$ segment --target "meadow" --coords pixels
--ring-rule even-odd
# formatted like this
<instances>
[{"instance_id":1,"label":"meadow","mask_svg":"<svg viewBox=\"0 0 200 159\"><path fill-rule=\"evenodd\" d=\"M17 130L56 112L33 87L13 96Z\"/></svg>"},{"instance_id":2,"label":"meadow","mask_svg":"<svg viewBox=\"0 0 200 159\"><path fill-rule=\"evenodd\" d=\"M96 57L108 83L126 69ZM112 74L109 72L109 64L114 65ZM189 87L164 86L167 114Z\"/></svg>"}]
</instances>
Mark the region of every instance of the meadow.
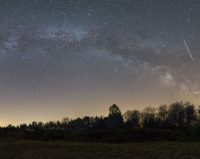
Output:
<instances>
[{"instance_id":1,"label":"meadow","mask_svg":"<svg viewBox=\"0 0 200 159\"><path fill-rule=\"evenodd\" d=\"M200 158L200 153L199 149L200 147L200 143L196 142L158 142L140 143L118 144L94 143L75 143L52 141L45 142L33 141L4 141L0 143L0 159L191 159Z\"/></svg>"}]
</instances>

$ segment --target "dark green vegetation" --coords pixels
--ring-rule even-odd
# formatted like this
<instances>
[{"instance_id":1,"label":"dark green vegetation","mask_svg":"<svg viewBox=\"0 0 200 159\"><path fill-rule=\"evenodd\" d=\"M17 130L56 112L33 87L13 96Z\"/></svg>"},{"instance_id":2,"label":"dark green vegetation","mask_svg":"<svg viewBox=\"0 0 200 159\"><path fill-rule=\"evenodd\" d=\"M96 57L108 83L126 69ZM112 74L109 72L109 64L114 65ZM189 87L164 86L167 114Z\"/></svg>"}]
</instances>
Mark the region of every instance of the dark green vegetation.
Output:
<instances>
[{"instance_id":1,"label":"dark green vegetation","mask_svg":"<svg viewBox=\"0 0 200 159\"><path fill-rule=\"evenodd\" d=\"M181 142L177 143L173 142L168 142L142 143L120 144L114 144L82 143L75 143L53 142L46 142L24 141L19 142L1 142L0 147L0 158L3 159L191 159L200 158L200 150L199 152L200 143L189 143Z\"/></svg>"},{"instance_id":2,"label":"dark green vegetation","mask_svg":"<svg viewBox=\"0 0 200 159\"><path fill-rule=\"evenodd\" d=\"M63 121L50 122L46 123L38 122L33 122L29 125L23 124L19 126L15 126L9 125L9 126L0 128L0 137L5 139L26 140L36 140L49 141L56 140L72 142L109 142L113 143L151 141L200 141L200 108L189 103L176 102L168 106L162 104L159 108L147 107L142 111L134 110L130 110L122 114L118 106L114 104L109 109L109 115L106 117L87 117L70 120L64 117Z\"/></svg>"}]
</instances>

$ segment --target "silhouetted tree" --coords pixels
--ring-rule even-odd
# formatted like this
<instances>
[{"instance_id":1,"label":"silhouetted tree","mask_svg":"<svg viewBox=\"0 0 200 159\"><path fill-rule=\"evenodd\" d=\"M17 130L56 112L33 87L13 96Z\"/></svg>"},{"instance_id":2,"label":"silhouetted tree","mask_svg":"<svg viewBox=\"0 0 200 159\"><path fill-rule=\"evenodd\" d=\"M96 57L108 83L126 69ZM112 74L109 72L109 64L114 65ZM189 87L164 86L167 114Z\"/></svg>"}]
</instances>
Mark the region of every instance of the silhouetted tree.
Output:
<instances>
[{"instance_id":1,"label":"silhouetted tree","mask_svg":"<svg viewBox=\"0 0 200 159\"><path fill-rule=\"evenodd\" d=\"M162 121L165 121L167 119L168 113L168 109L167 105L161 105L160 107L159 105L158 112L158 117L160 117Z\"/></svg>"},{"instance_id":2,"label":"silhouetted tree","mask_svg":"<svg viewBox=\"0 0 200 159\"><path fill-rule=\"evenodd\" d=\"M171 125L176 127L183 128L185 124L185 113L184 104L181 102L178 102L171 104L169 108L169 112L168 119Z\"/></svg>"},{"instance_id":3,"label":"silhouetted tree","mask_svg":"<svg viewBox=\"0 0 200 159\"><path fill-rule=\"evenodd\" d=\"M198 106L197 107L197 120L200 121L200 105Z\"/></svg>"},{"instance_id":4,"label":"silhouetted tree","mask_svg":"<svg viewBox=\"0 0 200 159\"><path fill-rule=\"evenodd\" d=\"M81 118L77 118L77 119L72 120L68 123L68 127L73 130L73 129L76 130L84 130L85 128L85 126L83 120Z\"/></svg>"},{"instance_id":5,"label":"silhouetted tree","mask_svg":"<svg viewBox=\"0 0 200 159\"><path fill-rule=\"evenodd\" d=\"M90 129L91 129L93 125L93 118L91 117L86 116L82 119L83 121L84 129L87 129L85 130Z\"/></svg>"},{"instance_id":6,"label":"silhouetted tree","mask_svg":"<svg viewBox=\"0 0 200 159\"><path fill-rule=\"evenodd\" d=\"M70 121L68 117L64 117L62 120L62 123L67 124L68 124L69 120Z\"/></svg>"},{"instance_id":7,"label":"silhouetted tree","mask_svg":"<svg viewBox=\"0 0 200 159\"><path fill-rule=\"evenodd\" d=\"M105 118L101 116L102 117L97 117L97 115L94 119L94 121L93 125L94 123L93 128L96 129L107 129L107 118Z\"/></svg>"},{"instance_id":8,"label":"silhouetted tree","mask_svg":"<svg viewBox=\"0 0 200 159\"><path fill-rule=\"evenodd\" d=\"M122 128L124 124L123 118L121 112L121 111L117 105L113 104L114 105L110 106L109 110L108 121L108 127L111 128Z\"/></svg>"},{"instance_id":9,"label":"silhouetted tree","mask_svg":"<svg viewBox=\"0 0 200 159\"><path fill-rule=\"evenodd\" d=\"M160 105L158 108L157 118L156 119L157 123L157 127L159 128L163 128L166 129L170 127L170 125L168 119L169 112L168 111L168 106L166 105Z\"/></svg>"},{"instance_id":10,"label":"silhouetted tree","mask_svg":"<svg viewBox=\"0 0 200 159\"><path fill-rule=\"evenodd\" d=\"M140 125L139 121L140 123L140 112L136 110L131 111L130 109L128 112L127 110L124 114L124 118L126 126L133 128L139 128L139 123Z\"/></svg>"},{"instance_id":11,"label":"silhouetted tree","mask_svg":"<svg viewBox=\"0 0 200 159\"><path fill-rule=\"evenodd\" d=\"M22 130L26 130L28 128L27 124L20 124L19 128Z\"/></svg>"},{"instance_id":12,"label":"silhouetted tree","mask_svg":"<svg viewBox=\"0 0 200 159\"><path fill-rule=\"evenodd\" d=\"M54 121L50 121L46 123L45 123L44 127L47 129L52 129L50 130L54 129L57 129L57 125L58 126L56 122Z\"/></svg>"},{"instance_id":13,"label":"silhouetted tree","mask_svg":"<svg viewBox=\"0 0 200 159\"><path fill-rule=\"evenodd\" d=\"M197 116L196 111L194 105L190 104L192 103L187 102L186 104L185 102L185 113L186 125L190 127L191 125L192 127L192 123L193 125L196 120L197 120Z\"/></svg>"},{"instance_id":14,"label":"silhouetted tree","mask_svg":"<svg viewBox=\"0 0 200 159\"><path fill-rule=\"evenodd\" d=\"M156 123L155 118L156 109L153 107L146 107L143 111L142 116L143 120L142 118L142 124L144 128L153 128L157 125L154 124Z\"/></svg>"},{"instance_id":15,"label":"silhouetted tree","mask_svg":"<svg viewBox=\"0 0 200 159\"><path fill-rule=\"evenodd\" d=\"M64 117L61 122L62 128L67 129L68 128L68 124L70 120L68 117Z\"/></svg>"}]
</instances>

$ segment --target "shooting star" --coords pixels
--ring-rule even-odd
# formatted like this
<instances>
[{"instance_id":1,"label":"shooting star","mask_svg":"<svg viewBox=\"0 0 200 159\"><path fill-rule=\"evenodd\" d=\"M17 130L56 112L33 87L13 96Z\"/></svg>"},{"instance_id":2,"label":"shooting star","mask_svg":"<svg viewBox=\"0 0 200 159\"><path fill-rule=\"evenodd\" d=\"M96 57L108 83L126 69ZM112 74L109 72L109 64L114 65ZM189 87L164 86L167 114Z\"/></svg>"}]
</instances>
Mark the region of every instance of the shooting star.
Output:
<instances>
[{"instance_id":1,"label":"shooting star","mask_svg":"<svg viewBox=\"0 0 200 159\"><path fill-rule=\"evenodd\" d=\"M191 59L193 62L194 59L190 50L185 40L183 40L184 42L184 44Z\"/></svg>"}]
</instances>

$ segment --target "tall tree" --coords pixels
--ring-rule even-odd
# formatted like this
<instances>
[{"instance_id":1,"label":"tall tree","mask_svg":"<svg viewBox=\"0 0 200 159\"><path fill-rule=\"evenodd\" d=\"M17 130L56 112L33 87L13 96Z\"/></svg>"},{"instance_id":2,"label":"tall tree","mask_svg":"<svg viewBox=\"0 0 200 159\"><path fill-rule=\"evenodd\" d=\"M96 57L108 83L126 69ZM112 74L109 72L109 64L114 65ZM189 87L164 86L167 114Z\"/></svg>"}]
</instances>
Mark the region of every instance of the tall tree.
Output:
<instances>
[{"instance_id":1,"label":"tall tree","mask_svg":"<svg viewBox=\"0 0 200 159\"><path fill-rule=\"evenodd\" d=\"M124 119L127 126L133 128L138 128L140 124L139 121L140 123L140 112L137 110L132 110L134 111L129 110L125 112L124 115Z\"/></svg>"},{"instance_id":2,"label":"tall tree","mask_svg":"<svg viewBox=\"0 0 200 159\"><path fill-rule=\"evenodd\" d=\"M181 128L184 127L185 123L185 113L184 104L181 102L177 102L172 104L171 104L169 108L169 112L168 119L171 125L177 127Z\"/></svg>"},{"instance_id":3,"label":"tall tree","mask_svg":"<svg viewBox=\"0 0 200 159\"><path fill-rule=\"evenodd\" d=\"M142 114L143 118L141 119L143 119L142 123L144 128L151 128L155 127L155 119L156 109L153 107L149 107L151 106L147 107L144 109Z\"/></svg>"},{"instance_id":4,"label":"tall tree","mask_svg":"<svg viewBox=\"0 0 200 159\"><path fill-rule=\"evenodd\" d=\"M108 120L107 118L108 123L108 127L111 128L122 128L124 124L123 118L121 112L121 111L117 105L116 104L112 104L114 105L110 106L109 111Z\"/></svg>"},{"instance_id":5,"label":"tall tree","mask_svg":"<svg viewBox=\"0 0 200 159\"><path fill-rule=\"evenodd\" d=\"M185 102L185 113L186 125L190 127L197 119L197 115L194 105L190 104L192 103L187 102L186 104Z\"/></svg>"},{"instance_id":6,"label":"tall tree","mask_svg":"<svg viewBox=\"0 0 200 159\"><path fill-rule=\"evenodd\" d=\"M160 105L158 109L158 113L159 119L160 117L162 121L165 121L167 119L168 113L168 109L167 105Z\"/></svg>"}]
</instances>

